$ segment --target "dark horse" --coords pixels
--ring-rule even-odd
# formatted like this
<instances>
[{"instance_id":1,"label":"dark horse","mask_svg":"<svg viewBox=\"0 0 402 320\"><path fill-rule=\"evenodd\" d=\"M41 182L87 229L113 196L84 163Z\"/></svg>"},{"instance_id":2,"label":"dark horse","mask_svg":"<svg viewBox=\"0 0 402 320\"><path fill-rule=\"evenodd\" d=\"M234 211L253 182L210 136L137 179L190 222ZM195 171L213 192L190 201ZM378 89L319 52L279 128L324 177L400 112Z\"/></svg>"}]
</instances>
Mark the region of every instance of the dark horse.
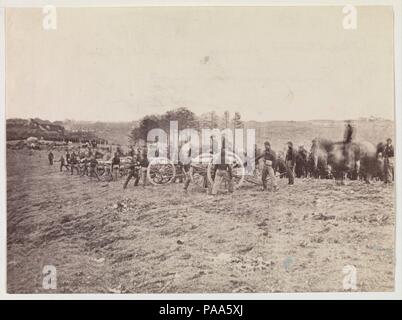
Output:
<instances>
[{"instance_id":1,"label":"dark horse","mask_svg":"<svg viewBox=\"0 0 402 320\"><path fill-rule=\"evenodd\" d=\"M327 178L328 174L328 153L325 148L325 144L323 144L323 141L314 141L307 159L307 171L310 176L316 178Z\"/></svg>"},{"instance_id":2,"label":"dark horse","mask_svg":"<svg viewBox=\"0 0 402 320\"><path fill-rule=\"evenodd\" d=\"M358 143L353 143L333 142L329 140L320 140L319 143L320 149L324 150L327 154L327 162L329 166L331 166L333 175L337 181L343 184L346 177L353 179L357 179L359 170L360 156L360 147Z\"/></svg>"},{"instance_id":3,"label":"dark horse","mask_svg":"<svg viewBox=\"0 0 402 320\"><path fill-rule=\"evenodd\" d=\"M336 143L327 142L325 147L328 153L328 163L333 167L335 179L343 184L346 177L353 180L361 178L367 183L369 183L373 177L377 177L381 178L383 170L383 163L380 156L382 148L382 144L375 146L371 143L366 141L361 142L345 144L341 142L334 142Z\"/></svg>"}]
</instances>

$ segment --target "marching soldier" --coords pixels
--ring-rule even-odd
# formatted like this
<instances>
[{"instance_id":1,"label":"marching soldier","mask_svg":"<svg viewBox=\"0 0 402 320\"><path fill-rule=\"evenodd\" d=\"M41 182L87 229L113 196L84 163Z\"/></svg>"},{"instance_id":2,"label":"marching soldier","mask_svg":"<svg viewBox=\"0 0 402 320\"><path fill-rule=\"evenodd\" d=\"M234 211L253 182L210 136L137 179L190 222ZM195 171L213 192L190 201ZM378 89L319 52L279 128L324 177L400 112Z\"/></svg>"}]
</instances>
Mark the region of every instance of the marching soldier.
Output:
<instances>
[{"instance_id":1,"label":"marching soldier","mask_svg":"<svg viewBox=\"0 0 402 320\"><path fill-rule=\"evenodd\" d=\"M384 155L383 153L384 159L384 175L385 177L384 182L387 183L391 183L394 179L394 148L392 144L392 139L388 138L387 143L384 149Z\"/></svg>"},{"instance_id":2,"label":"marching soldier","mask_svg":"<svg viewBox=\"0 0 402 320\"><path fill-rule=\"evenodd\" d=\"M256 160L257 161L262 158L264 161L264 165L262 173L262 176L263 190L267 190L267 180L268 174L270 178L275 191L277 192L278 188L276 181L275 175L273 167L275 167L276 163L276 157L275 153L271 148L270 144L267 140L264 144L265 148L263 154L259 156Z\"/></svg>"}]
</instances>

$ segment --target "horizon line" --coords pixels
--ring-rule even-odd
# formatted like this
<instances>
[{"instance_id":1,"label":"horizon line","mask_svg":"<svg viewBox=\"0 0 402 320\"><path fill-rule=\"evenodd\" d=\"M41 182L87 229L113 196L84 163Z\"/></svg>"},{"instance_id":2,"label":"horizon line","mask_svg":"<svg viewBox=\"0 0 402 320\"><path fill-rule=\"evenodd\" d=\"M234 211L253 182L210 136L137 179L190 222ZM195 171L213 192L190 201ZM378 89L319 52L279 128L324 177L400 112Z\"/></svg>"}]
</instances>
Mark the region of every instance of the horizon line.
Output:
<instances>
[{"instance_id":1,"label":"horizon line","mask_svg":"<svg viewBox=\"0 0 402 320\"><path fill-rule=\"evenodd\" d=\"M332 121L336 122L343 121L352 121L371 120L369 119L378 120L382 120L395 122L395 119L386 118L384 117L379 117L370 116L366 117L353 118L335 119L330 119L320 118L301 120L280 119L270 120L240 120L243 122L256 122L260 123L267 122L301 122L322 121ZM25 118L17 117L6 117L6 121L16 119L26 120L33 119L40 119L45 121L58 122L65 122L69 121L76 122L99 123L113 123L115 124L122 123L140 122L145 116L139 119L133 120L112 120L108 121L98 120L80 120L67 118L63 120L50 120L38 117L29 117Z\"/></svg>"}]
</instances>

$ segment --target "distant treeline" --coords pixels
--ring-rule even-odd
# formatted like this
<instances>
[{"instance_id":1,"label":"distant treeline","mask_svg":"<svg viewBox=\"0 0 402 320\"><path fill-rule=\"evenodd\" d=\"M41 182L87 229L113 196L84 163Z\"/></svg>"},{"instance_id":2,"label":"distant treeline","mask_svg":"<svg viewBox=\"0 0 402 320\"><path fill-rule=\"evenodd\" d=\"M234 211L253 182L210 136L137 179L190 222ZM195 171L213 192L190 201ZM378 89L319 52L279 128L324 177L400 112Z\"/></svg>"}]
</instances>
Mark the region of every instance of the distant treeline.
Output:
<instances>
[{"instance_id":1,"label":"distant treeline","mask_svg":"<svg viewBox=\"0 0 402 320\"><path fill-rule=\"evenodd\" d=\"M162 129L168 134L170 130L170 121L177 121L179 130L190 128L197 130L205 128L213 129L218 128L222 129L227 128L241 128L243 124L240 113L236 111L231 119L230 114L227 110L220 116L214 111L202 114L203 115L198 116L194 113L186 108L179 108L177 109L170 110L163 114L148 115L142 118L136 126L130 131L130 138L133 143L136 143L140 141L146 141L147 137L149 131L157 128Z\"/></svg>"}]
</instances>

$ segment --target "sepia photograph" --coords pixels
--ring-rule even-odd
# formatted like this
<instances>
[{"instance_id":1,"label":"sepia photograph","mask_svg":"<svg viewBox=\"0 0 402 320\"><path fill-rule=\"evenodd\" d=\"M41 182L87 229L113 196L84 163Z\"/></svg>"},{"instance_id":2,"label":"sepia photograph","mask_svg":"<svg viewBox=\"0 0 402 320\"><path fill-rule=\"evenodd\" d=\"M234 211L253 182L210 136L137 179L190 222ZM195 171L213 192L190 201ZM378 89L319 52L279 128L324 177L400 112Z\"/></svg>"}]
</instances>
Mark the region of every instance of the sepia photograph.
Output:
<instances>
[{"instance_id":1,"label":"sepia photograph","mask_svg":"<svg viewBox=\"0 0 402 320\"><path fill-rule=\"evenodd\" d=\"M395 7L391 5L348 5L280 6L170 6L12 7L4 8L5 106L6 292L10 294L211 294L257 293L262 294L299 293L391 293L396 291L397 233L396 170L397 160L397 90L395 62Z\"/></svg>"}]
</instances>

